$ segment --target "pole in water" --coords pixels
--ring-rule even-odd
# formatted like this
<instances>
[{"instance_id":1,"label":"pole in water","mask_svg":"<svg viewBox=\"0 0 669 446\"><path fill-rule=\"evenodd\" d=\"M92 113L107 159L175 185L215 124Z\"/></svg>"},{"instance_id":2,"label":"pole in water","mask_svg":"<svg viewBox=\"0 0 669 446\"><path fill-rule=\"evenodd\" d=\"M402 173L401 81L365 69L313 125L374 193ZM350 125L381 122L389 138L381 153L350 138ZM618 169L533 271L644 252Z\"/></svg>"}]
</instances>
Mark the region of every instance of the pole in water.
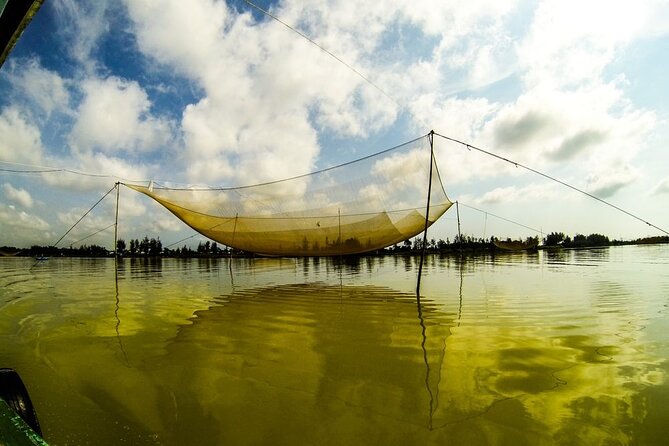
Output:
<instances>
[{"instance_id":1,"label":"pole in water","mask_svg":"<svg viewBox=\"0 0 669 446\"><path fill-rule=\"evenodd\" d=\"M232 261L234 248L230 245L229 266L229 267L231 275L232 275ZM236 213L235 218L233 230L232 242L230 243L234 244L234 241L236 233L236 229L238 217L238 213Z\"/></svg>"},{"instance_id":2,"label":"pole in water","mask_svg":"<svg viewBox=\"0 0 669 446\"><path fill-rule=\"evenodd\" d=\"M458 226L458 236L459 240L460 250L462 253L462 242L461 227L459 211L459 205L458 201L455 202L456 206L456 211Z\"/></svg>"},{"instance_id":3,"label":"pole in water","mask_svg":"<svg viewBox=\"0 0 669 446\"><path fill-rule=\"evenodd\" d=\"M118 258L119 253L118 252L118 222L119 204L120 184L118 181L116 184L116 201L114 233L114 248L115 258Z\"/></svg>"},{"instance_id":4,"label":"pole in water","mask_svg":"<svg viewBox=\"0 0 669 446\"><path fill-rule=\"evenodd\" d=\"M427 135L430 143L430 164L429 179L426 210L425 223L423 234L423 241L419 265L416 292L418 298L420 298L420 285L421 281L423 264L424 260L427 242L427 231L429 224L429 217L431 194L432 177L434 161L433 138L434 132L433 130Z\"/></svg>"}]
</instances>

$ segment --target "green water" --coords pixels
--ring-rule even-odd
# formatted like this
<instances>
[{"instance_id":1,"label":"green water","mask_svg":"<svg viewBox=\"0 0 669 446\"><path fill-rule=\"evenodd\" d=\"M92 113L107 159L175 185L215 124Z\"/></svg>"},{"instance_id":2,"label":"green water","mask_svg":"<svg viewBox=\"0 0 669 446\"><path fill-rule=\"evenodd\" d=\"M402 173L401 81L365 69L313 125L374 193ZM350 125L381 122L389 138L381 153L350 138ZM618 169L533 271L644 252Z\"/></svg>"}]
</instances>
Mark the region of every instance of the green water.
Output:
<instances>
[{"instance_id":1,"label":"green water","mask_svg":"<svg viewBox=\"0 0 669 446\"><path fill-rule=\"evenodd\" d=\"M669 244L472 258L428 257L419 302L414 292L418 259L401 257L367 258L344 262L322 259L153 260L125 259L119 265L117 282L112 259L53 259L35 264L31 259L0 258L0 367L13 367L21 374L35 405L46 440L52 444L124 444L421 445L664 444L669 434Z\"/></svg>"}]
</instances>

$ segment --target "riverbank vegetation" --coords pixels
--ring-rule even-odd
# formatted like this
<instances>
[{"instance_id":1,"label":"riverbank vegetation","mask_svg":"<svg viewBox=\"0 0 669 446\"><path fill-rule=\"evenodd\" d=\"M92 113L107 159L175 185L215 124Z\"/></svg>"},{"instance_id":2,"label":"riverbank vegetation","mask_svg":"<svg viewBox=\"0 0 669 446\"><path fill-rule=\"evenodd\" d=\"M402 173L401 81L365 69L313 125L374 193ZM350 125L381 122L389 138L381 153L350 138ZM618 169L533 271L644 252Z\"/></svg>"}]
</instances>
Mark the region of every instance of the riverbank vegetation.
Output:
<instances>
[{"instance_id":1,"label":"riverbank vegetation","mask_svg":"<svg viewBox=\"0 0 669 446\"><path fill-rule=\"evenodd\" d=\"M466 235L453 237L454 239L429 239L424 250L429 253L456 252L491 252L503 250L500 246L512 243L536 248L532 249L559 249L582 248L640 244L669 243L669 236L646 237L633 240L611 240L606 236L598 234L568 236L561 232L552 232L544 237L540 245L538 237L528 237L524 240L499 239L493 236L486 238L478 238ZM254 256L251 254L209 241L199 243L195 249L185 245L176 248L164 247L159 238L150 238L146 236L142 239L118 240L117 247L119 254L125 257L223 257L227 256L242 257ZM59 257L104 257L113 256L114 252L97 245L83 245L76 247L56 247L35 245L25 249L6 246L0 247L0 256ZM421 235L417 237L368 254L375 255L410 254L423 252L423 240Z\"/></svg>"}]
</instances>

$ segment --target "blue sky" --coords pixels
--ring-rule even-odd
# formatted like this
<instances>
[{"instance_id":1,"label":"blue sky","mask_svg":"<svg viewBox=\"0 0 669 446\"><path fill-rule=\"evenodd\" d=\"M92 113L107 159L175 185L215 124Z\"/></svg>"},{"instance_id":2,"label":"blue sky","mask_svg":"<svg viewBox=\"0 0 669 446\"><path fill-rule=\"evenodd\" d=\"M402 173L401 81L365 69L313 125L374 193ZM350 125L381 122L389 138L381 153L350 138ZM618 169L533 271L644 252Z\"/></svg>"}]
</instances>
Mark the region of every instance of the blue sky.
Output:
<instances>
[{"instance_id":1,"label":"blue sky","mask_svg":"<svg viewBox=\"0 0 669 446\"><path fill-rule=\"evenodd\" d=\"M504 156L556 177L638 215L665 230L669 228L668 84L669 6L666 1L468 1L388 1L382 2L319 1L258 3L357 69L394 100L389 99L351 70L281 24L266 17L242 1L92 1L52 0L46 1L0 70L0 169L0 245L52 244L118 180L154 179L184 184L243 185L301 174L373 153L426 134L430 129ZM434 143L445 188L452 200L459 200L463 233L478 237L515 237L535 235L531 230L605 234L618 239L663 234L639 221L541 177L437 138ZM149 199L122 187L119 230L123 239L159 236L166 246L194 233ZM114 223L114 199L106 200L60 244L64 246ZM432 227L430 237L445 238L457 234L454 208ZM8 172L34 166L62 168L101 176L79 175L63 172L32 174ZM113 235L110 229L84 241L111 246ZM202 238L194 237L186 243L197 244ZM496 215L526 226L511 224Z\"/></svg>"}]
</instances>

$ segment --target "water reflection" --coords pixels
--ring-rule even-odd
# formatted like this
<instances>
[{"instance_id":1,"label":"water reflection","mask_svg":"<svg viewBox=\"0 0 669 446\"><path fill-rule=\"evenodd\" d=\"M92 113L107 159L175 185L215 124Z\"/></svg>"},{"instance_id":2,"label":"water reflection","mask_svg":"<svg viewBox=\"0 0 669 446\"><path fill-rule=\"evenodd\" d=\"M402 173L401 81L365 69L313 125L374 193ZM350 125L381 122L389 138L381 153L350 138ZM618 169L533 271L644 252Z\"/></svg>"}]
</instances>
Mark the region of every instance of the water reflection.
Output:
<instances>
[{"instance_id":1,"label":"water reflection","mask_svg":"<svg viewBox=\"0 0 669 446\"><path fill-rule=\"evenodd\" d=\"M574 262L581 263L588 263L605 262L609 260L610 253L610 249L606 247L599 248L587 248L570 250L571 255Z\"/></svg>"},{"instance_id":2,"label":"water reflection","mask_svg":"<svg viewBox=\"0 0 669 446\"><path fill-rule=\"evenodd\" d=\"M34 273L3 262L0 277L0 356L1 364L17 367L29 385L48 440L56 444L81 443L95 437L96 443L169 444L370 444L603 444L660 443L666 434L661 415L669 407L667 321L668 254L650 261L637 252L612 251L604 263L599 252L562 261L548 254L470 257L428 256L420 301L414 295L416 260L410 257L340 259L205 259L121 262L115 271L112 262L56 261Z\"/></svg>"},{"instance_id":3,"label":"water reflection","mask_svg":"<svg viewBox=\"0 0 669 446\"><path fill-rule=\"evenodd\" d=\"M209 383L204 389L194 384L188 393L179 395L189 407L200 405L198 413L180 415L180 423L202 425L201 413L215 413L215 442L251 443L272 437L272 433L283 431L280 443L291 444L302 441L306 432L319 440L327 440L325 434L340 433L338 440L354 444L374 433L383 431L388 422L409 426L428 426L434 399L429 393L437 382L426 382L426 364L440 362L441 350L435 352L428 347L443 344L455 315L440 315L433 303L419 306L424 317L431 320L431 336L442 336L438 341L426 339L425 327L418 323L415 296L376 286L335 286L323 284L295 284L245 290L217 298L217 304L206 310L197 311L191 325L182 327L167 348L168 356L162 359L171 364L175 359L208 366L197 371L199 381ZM182 371L174 369L170 381L183 382ZM287 419L285 407L290 407L293 413ZM287 421L291 426L290 432L285 429ZM212 429L209 423L200 429ZM225 400L224 407L220 408L222 396ZM236 426L245 426L240 430L230 428Z\"/></svg>"}]
</instances>

